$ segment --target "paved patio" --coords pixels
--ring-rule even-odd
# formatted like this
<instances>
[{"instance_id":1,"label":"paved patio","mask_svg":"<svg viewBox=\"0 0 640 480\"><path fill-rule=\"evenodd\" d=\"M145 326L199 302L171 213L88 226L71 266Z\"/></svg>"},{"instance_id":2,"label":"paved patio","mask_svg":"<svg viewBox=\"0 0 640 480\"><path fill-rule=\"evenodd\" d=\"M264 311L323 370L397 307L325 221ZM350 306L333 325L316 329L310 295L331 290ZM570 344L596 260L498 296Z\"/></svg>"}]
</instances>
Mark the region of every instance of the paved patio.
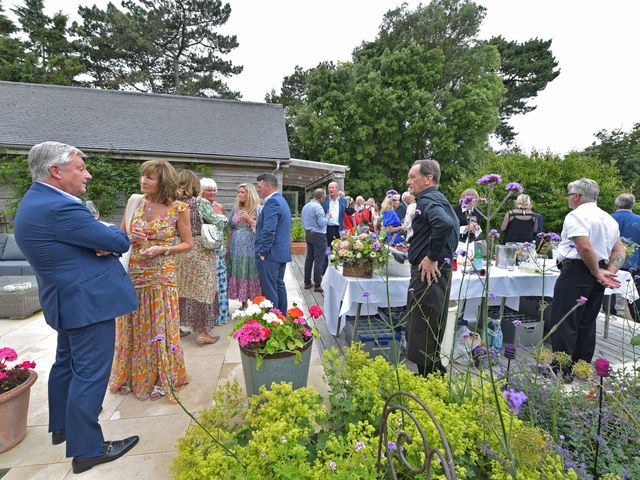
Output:
<instances>
[{"instance_id":1,"label":"paved patio","mask_svg":"<svg viewBox=\"0 0 640 480\"><path fill-rule=\"evenodd\" d=\"M155 401L139 401L132 395L124 397L116 394L106 393L100 418L106 439L119 439L135 434L140 436L140 442L128 455L114 462L96 467L79 475L71 473L71 459L65 458L65 444L53 446L48 429L47 383L48 373L55 357L56 333L45 323L43 314L39 313L25 320L0 320L0 346L12 347L18 352L20 360L36 361L39 378L31 391L27 436L18 446L0 455L0 479L5 480L59 480L73 478L102 480L132 478L172 479L171 463L176 454L175 441L183 436L191 421L178 405L171 405L166 398ZM182 340L190 383L181 393L182 402L193 412L198 412L211 406L212 397L218 386L234 379L244 388L239 350L236 342L228 337L233 325L229 324L216 329L215 334L222 337L216 345L199 346L193 334ZM318 343L314 342L308 384L324 394L327 390L322 378L322 369ZM289 265L285 279L290 303L295 302L306 310L307 306ZM238 302L232 302L231 311L239 307Z\"/></svg>"}]
</instances>

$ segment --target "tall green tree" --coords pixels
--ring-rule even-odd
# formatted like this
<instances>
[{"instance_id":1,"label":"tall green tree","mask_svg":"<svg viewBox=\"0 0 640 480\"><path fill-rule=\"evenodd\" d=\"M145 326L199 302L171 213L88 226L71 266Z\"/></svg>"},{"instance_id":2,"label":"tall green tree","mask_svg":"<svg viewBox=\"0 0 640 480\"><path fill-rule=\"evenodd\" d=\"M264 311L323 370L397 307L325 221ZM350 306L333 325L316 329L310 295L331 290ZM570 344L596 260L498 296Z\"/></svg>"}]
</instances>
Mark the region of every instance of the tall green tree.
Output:
<instances>
[{"instance_id":1,"label":"tall green tree","mask_svg":"<svg viewBox=\"0 0 640 480\"><path fill-rule=\"evenodd\" d=\"M238 98L240 93L230 90L223 79L242 71L242 66L236 66L222 57L238 46L236 35L223 35L218 32L220 26L226 23L231 13L230 5L219 0L140 0L136 2L124 0L121 10L110 3L104 11L96 7L82 7L78 10L83 22L74 26L87 71L93 78L92 85L103 88L132 89L149 92L204 96L219 96L225 98Z\"/></svg>"},{"instance_id":2,"label":"tall green tree","mask_svg":"<svg viewBox=\"0 0 640 480\"><path fill-rule=\"evenodd\" d=\"M79 61L73 45L68 38L69 30L68 25L68 17L60 12L51 17L47 16L44 12L44 0L25 0L24 5L14 8L13 12L17 15L21 31L28 37L24 44L25 54L23 60L23 68L27 72L21 80L36 83L43 83L69 85L76 84L74 77L83 72L83 68Z\"/></svg>"},{"instance_id":3,"label":"tall green tree","mask_svg":"<svg viewBox=\"0 0 640 480\"><path fill-rule=\"evenodd\" d=\"M506 91L506 95L502 102L500 109L500 123L495 133L499 140L507 145L512 144L517 134L514 129L508 122L513 115L524 114L535 110L536 106L530 103L532 99L560 74L557 62L551 51L551 40L531 39L521 43L506 40L501 36L490 39L489 43L497 48L501 57L500 72Z\"/></svg>"},{"instance_id":4,"label":"tall green tree","mask_svg":"<svg viewBox=\"0 0 640 480\"><path fill-rule=\"evenodd\" d=\"M403 188L410 165L416 159L430 157L440 160L447 175L455 176L486 153L488 136L499 124L498 106L505 91L498 73L500 58L495 47L479 41L477 35L485 10L466 0L438 0L412 11L405 5L386 14L375 41L364 43L354 51L352 61L336 65L325 62L303 74L298 71L291 76L281 99L286 101L292 154L304 158L349 165L348 188L353 193L379 196L389 188Z\"/></svg>"},{"instance_id":5,"label":"tall green tree","mask_svg":"<svg viewBox=\"0 0 640 480\"><path fill-rule=\"evenodd\" d=\"M625 132L621 129L617 129L610 131L602 130L595 134L600 143L595 142L584 151L585 154L596 158L606 164L610 165L615 164L620 172L620 176L623 183L629 191L636 191L640 186L640 123L635 123L630 132Z\"/></svg>"}]
</instances>

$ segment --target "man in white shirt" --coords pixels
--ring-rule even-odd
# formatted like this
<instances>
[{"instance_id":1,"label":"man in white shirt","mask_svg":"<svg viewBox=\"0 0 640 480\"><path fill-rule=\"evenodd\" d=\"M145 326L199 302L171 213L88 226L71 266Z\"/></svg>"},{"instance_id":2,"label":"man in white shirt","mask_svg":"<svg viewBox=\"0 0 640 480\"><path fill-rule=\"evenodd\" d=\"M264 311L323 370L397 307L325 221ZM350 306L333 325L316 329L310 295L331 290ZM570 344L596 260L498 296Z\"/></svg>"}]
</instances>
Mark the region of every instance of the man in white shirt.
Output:
<instances>
[{"instance_id":1,"label":"man in white shirt","mask_svg":"<svg viewBox=\"0 0 640 480\"><path fill-rule=\"evenodd\" d=\"M621 286L615 274L625 262L625 249L620 239L618 224L609 214L598 207L596 203L599 192L598 184L590 179L582 178L568 184L567 198L569 206L572 210L565 218L558 251L558 256L561 273L555 285L553 301L551 309L551 320L558 328L552 336L553 352L562 351L571 356L572 363L582 360L591 362L595 349L596 337L596 319L602 303L605 288L616 288ZM564 366L562 374L563 381L569 383L573 380L572 365ZM576 301L583 303L563 320L566 314L576 305ZM555 365L554 370L559 374L559 366Z\"/></svg>"}]
</instances>

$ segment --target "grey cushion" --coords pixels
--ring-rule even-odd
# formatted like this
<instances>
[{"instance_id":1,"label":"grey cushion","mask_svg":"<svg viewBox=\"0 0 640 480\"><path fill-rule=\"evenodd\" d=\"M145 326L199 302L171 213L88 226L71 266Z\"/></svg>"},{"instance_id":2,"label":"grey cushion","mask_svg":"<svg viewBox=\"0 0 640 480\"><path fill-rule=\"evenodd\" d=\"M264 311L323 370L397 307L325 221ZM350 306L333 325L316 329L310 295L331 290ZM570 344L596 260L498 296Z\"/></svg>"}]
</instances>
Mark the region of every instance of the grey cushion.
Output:
<instances>
[{"instance_id":1,"label":"grey cushion","mask_svg":"<svg viewBox=\"0 0 640 480\"><path fill-rule=\"evenodd\" d=\"M14 276L29 275L33 275L33 273L24 273L22 272L28 270L24 267L29 267L30 270L30 265L26 261L22 260L10 260L6 261L0 261L0 276Z\"/></svg>"},{"instance_id":2,"label":"grey cushion","mask_svg":"<svg viewBox=\"0 0 640 480\"><path fill-rule=\"evenodd\" d=\"M0 259L2 259L3 254L8 237L8 235L3 233L1 234L0 235Z\"/></svg>"},{"instance_id":3,"label":"grey cushion","mask_svg":"<svg viewBox=\"0 0 640 480\"><path fill-rule=\"evenodd\" d=\"M21 251L18 246L13 235L8 235L7 241L4 250L2 257L2 261L15 260L25 260L25 256Z\"/></svg>"}]
</instances>

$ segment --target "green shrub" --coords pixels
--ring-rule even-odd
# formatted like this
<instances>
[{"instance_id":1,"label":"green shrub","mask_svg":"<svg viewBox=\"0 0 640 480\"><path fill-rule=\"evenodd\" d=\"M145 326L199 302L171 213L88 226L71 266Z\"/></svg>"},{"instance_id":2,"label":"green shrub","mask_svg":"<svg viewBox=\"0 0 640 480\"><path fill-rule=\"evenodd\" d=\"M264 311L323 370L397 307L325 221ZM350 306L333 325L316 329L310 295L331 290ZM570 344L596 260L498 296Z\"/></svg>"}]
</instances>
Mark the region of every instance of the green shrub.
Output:
<instances>
[{"instance_id":1,"label":"green shrub","mask_svg":"<svg viewBox=\"0 0 640 480\"><path fill-rule=\"evenodd\" d=\"M302 226L302 221L301 217L293 217L292 221L291 236L291 241L297 242L301 242L305 241L305 234L304 230Z\"/></svg>"}]
</instances>

